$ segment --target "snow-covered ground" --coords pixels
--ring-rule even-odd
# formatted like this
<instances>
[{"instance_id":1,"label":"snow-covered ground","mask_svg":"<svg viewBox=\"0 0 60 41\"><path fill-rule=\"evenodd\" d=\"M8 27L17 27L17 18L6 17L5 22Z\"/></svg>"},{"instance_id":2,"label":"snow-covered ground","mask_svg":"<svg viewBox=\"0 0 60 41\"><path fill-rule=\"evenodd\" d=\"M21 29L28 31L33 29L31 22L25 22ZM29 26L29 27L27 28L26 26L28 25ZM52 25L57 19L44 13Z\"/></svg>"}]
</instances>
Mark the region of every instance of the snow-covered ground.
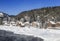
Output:
<instances>
[{"instance_id":1,"label":"snow-covered ground","mask_svg":"<svg viewBox=\"0 0 60 41\"><path fill-rule=\"evenodd\" d=\"M47 29L42 29L31 27L30 28L26 27L13 26L3 26L5 25L2 26L1 24L0 29L1 30L11 31L15 33L15 34L19 34L30 35L35 37L39 37L44 39L44 41L60 41L60 30Z\"/></svg>"}]
</instances>

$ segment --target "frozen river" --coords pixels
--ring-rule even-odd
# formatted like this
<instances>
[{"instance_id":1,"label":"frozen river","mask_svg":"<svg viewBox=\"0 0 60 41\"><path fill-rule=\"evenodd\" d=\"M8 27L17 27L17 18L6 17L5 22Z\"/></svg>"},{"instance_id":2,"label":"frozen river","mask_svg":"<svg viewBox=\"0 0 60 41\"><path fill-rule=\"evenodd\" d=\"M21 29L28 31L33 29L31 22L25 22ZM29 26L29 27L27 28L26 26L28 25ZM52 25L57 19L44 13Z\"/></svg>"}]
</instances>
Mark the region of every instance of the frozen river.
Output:
<instances>
[{"instance_id":1,"label":"frozen river","mask_svg":"<svg viewBox=\"0 0 60 41\"><path fill-rule=\"evenodd\" d=\"M60 41L60 30L47 29L41 29L32 27L28 28L29 27L24 27L12 26L0 26L0 30L4 30L14 32L16 34L24 35L37 37L44 39L44 41Z\"/></svg>"}]
</instances>

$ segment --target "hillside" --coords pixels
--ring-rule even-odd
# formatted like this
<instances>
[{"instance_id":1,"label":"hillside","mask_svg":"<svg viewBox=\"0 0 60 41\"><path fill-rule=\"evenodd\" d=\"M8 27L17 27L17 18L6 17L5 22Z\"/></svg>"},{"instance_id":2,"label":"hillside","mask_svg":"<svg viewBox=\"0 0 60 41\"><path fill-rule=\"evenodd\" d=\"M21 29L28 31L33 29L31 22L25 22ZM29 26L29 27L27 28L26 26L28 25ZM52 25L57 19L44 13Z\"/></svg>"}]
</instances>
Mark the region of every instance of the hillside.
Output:
<instances>
[{"instance_id":1,"label":"hillside","mask_svg":"<svg viewBox=\"0 0 60 41\"><path fill-rule=\"evenodd\" d=\"M48 7L36 9L31 10L27 11L24 11L18 14L17 16L18 20L22 17L26 16L24 15L30 16L31 20L33 17L33 20L36 20L36 16L39 15L41 17L39 18L44 18L44 16L45 16L49 17L50 16L51 18L51 16L56 17L60 22L60 17L59 19L60 13L60 6L55 6L57 7ZM47 15L48 15L48 16L47 16Z\"/></svg>"}]
</instances>

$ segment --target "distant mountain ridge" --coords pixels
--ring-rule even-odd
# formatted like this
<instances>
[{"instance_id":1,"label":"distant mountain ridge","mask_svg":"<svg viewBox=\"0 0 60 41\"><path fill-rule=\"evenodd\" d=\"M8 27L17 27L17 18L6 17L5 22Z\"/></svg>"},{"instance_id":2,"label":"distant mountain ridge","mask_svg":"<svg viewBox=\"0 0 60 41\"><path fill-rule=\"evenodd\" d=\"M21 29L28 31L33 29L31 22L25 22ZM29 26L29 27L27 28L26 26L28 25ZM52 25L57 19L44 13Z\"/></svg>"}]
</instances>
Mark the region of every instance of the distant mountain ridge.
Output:
<instances>
[{"instance_id":1,"label":"distant mountain ridge","mask_svg":"<svg viewBox=\"0 0 60 41\"><path fill-rule=\"evenodd\" d=\"M2 12L0 12L0 15L2 14L4 18L5 17L17 17L14 15L10 15L6 13ZM0 16L0 17L1 17L2 16Z\"/></svg>"}]
</instances>

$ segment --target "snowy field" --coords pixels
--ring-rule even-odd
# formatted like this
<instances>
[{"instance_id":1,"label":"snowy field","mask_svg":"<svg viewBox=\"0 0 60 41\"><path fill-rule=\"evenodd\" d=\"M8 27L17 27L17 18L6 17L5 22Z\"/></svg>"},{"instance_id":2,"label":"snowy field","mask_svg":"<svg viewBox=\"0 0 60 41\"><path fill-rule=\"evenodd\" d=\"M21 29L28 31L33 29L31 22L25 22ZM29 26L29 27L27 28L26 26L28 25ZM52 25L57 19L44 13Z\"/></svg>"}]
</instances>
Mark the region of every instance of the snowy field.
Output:
<instances>
[{"instance_id":1,"label":"snowy field","mask_svg":"<svg viewBox=\"0 0 60 41\"><path fill-rule=\"evenodd\" d=\"M55 30L51 29L41 29L32 27L28 28L29 27L24 27L12 26L2 26L1 24L0 29L1 30L11 31L14 32L16 34L20 34L32 36L37 37L44 39L44 41L60 41L60 30L56 30L55 28Z\"/></svg>"}]
</instances>

